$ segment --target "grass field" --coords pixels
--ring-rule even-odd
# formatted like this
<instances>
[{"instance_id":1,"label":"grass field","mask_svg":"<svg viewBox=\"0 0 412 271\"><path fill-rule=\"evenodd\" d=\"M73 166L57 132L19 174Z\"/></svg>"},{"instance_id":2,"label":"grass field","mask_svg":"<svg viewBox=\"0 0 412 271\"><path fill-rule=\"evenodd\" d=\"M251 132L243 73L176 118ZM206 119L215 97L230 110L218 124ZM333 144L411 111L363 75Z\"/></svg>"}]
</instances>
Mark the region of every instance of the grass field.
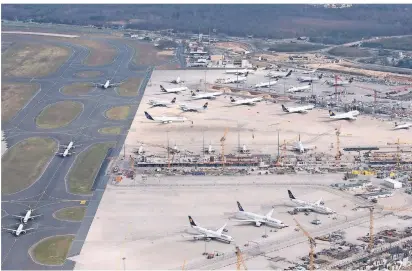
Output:
<instances>
[{"instance_id":1,"label":"grass field","mask_svg":"<svg viewBox=\"0 0 412 271\"><path fill-rule=\"evenodd\" d=\"M65 235L61 236L55 236L44 239L35 245L31 251L32 257L38 262L42 264L49 265L62 265L65 261L72 242L75 236L73 235Z\"/></svg>"},{"instance_id":2,"label":"grass field","mask_svg":"<svg viewBox=\"0 0 412 271\"><path fill-rule=\"evenodd\" d=\"M46 107L36 118L36 124L39 128L48 129L58 128L63 127L67 125L71 122L82 112L83 106L81 103L72 101L61 101Z\"/></svg>"},{"instance_id":3,"label":"grass field","mask_svg":"<svg viewBox=\"0 0 412 271\"><path fill-rule=\"evenodd\" d=\"M106 155L109 148L114 146L114 143L98 143L93 145L87 150L81 153L79 157L77 158L74 167L70 171L68 178L68 184L70 192L76 194L91 194L91 189L93 184L97 173Z\"/></svg>"},{"instance_id":4,"label":"grass field","mask_svg":"<svg viewBox=\"0 0 412 271\"><path fill-rule=\"evenodd\" d=\"M312 44L300 43L278 43L280 44L276 44L270 45L269 51L284 52L300 52L318 50L325 48L325 46Z\"/></svg>"},{"instance_id":5,"label":"grass field","mask_svg":"<svg viewBox=\"0 0 412 271\"><path fill-rule=\"evenodd\" d=\"M362 43L362 47L375 48L390 49L399 50L412 51L412 37L402 37L400 38L379 39L371 42L364 42Z\"/></svg>"},{"instance_id":6,"label":"grass field","mask_svg":"<svg viewBox=\"0 0 412 271\"><path fill-rule=\"evenodd\" d=\"M106 127L99 129L99 133L104 134L120 134L122 130L122 128L120 127Z\"/></svg>"},{"instance_id":7,"label":"grass field","mask_svg":"<svg viewBox=\"0 0 412 271\"><path fill-rule=\"evenodd\" d=\"M68 48L46 44L28 43L16 43L2 54L2 76L29 77L40 77L56 71L69 57L70 51Z\"/></svg>"},{"instance_id":8,"label":"grass field","mask_svg":"<svg viewBox=\"0 0 412 271\"><path fill-rule=\"evenodd\" d=\"M17 113L30 99L39 89L39 85L35 84L8 83L2 83L1 88L1 117L3 122L7 121L14 117Z\"/></svg>"},{"instance_id":9,"label":"grass field","mask_svg":"<svg viewBox=\"0 0 412 271\"><path fill-rule=\"evenodd\" d=\"M159 50L155 47L154 47L152 43L129 41L130 42L125 42L129 45L135 49L135 53L133 57L133 62L137 65L155 65L155 66L164 64L169 61L174 57L172 56L171 56L159 54L160 50Z\"/></svg>"},{"instance_id":10,"label":"grass field","mask_svg":"<svg viewBox=\"0 0 412 271\"><path fill-rule=\"evenodd\" d=\"M94 40L80 39L76 39L78 40L73 40L74 43L87 47L90 49L90 53L86 60L85 60L84 64L90 66L97 66L102 65L109 64L114 60L116 53L116 49L108 44L100 41Z\"/></svg>"},{"instance_id":11,"label":"grass field","mask_svg":"<svg viewBox=\"0 0 412 271\"><path fill-rule=\"evenodd\" d=\"M79 77L83 78L91 78L100 76L102 73L99 71L81 71L83 72L79 72L74 75Z\"/></svg>"},{"instance_id":12,"label":"grass field","mask_svg":"<svg viewBox=\"0 0 412 271\"><path fill-rule=\"evenodd\" d=\"M18 143L8 150L8 151L2 158L2 171L1 176L2 180L1 184L2 194L8 194L15 193L28 187L36 181L43 171L45 166L54 155L57 150L57 144L52 138L46 138L32 137Z\"/></svg>"},{"instance_id":13,"label":"grass field","mask_svg":"<svg viewBox=\"0 0 412 271\"><path fill-rule=\"evenodd\" d=\"M120 85L117 89L118 94L121 96L136 96L138 93L139 88L142 80L142 78L129 78L127 81Z\"/></svg>"},{"instance_id":14,"label":"grass field","mask_svg":"<svg viewBox=\"0 0 412 271\"><path fill-rule=\"evenodd\" d=\"M106 111L106 117L112 120L125 120L128 116L130 113L130 106L116 106L118 107L114 107Z\"/></svg>"},{"instance_id":15,"label":"grass field","mask_svg":"<svg viewBox=\"0 0 412 271\"><path fill-rule=\"evenodd\" d=\"M87 83L76 83L69 85L62 88L61 92L66 95L75 95L73 96L86 94L89 92L93 89L93 86L91 84Z\"/></svg>"},{"instance_id":16,"label":"grass field","mask_svg":"<svg viewBox=\"0 0 412 271\"><path fill-rule=\"evenodd\" d=\"M75 221L80 221L84 218L86 210L86 207L82 206L77 206L79 207L74 207L64 208L59 210L54 213L54 216L58 219L62 220Z\"/></svg>"},{"instance_id":17,"label":"grass field","mask_svg":"<svg viewBox=\"0 0 412 271\"><path fill-rule=\"evenodd\" d=\"M336 47L328 51L328 53L336 56L349 57L368 57L372 55L366 50L364 50L354 47L347 47L341 46L343 47Z\"/></svg>"}]
</instances>

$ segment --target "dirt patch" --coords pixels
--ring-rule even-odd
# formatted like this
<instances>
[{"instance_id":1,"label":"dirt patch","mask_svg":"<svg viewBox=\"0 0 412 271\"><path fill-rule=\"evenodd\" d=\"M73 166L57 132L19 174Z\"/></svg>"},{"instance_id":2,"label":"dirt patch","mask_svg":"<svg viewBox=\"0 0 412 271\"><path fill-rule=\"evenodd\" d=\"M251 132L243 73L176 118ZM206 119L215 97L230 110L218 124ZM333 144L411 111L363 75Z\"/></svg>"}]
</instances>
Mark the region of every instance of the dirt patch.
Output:
<instances>
[{"instance_id":1,"label":"dirt patch","mask_svg":"<svg viewBox=\"0 0 412 271\"><path fill-rule=\"evenodd\" d=\"M61 265L65 262L67 255L75 236L73 235L64 235L62 236L53 236L42 240L36 244L34 246L30 251L31 256L38 262L42 264L49 265Z\"/></svg>"},{"instance_id":2,"label":"dirt patch","mask_svg":"<svg viewBox=\"0 0 412 271\"><path fill-rule=\"evenodd\" d=\"M114 107L106 111L106 117L112 120L125 120L128 116L130 113L130 106L116 106L118 107Z\"/></svg>"},{"instance_id":3,"label":"dirt patch","mask_svg":"<svg viewBox=\"0 0 412 271\"><path fill-rule=\"evenodd\" d=\"M133 62L137 65L147 65L156 66L165 64L169 61L173 59L173 56L158 54L160 52L153 44L133 41L127 41L127 44L135 49L135 53L133 57Z\"/></svg>"},{"instance_id":4,"label":"dirt patch","mask_svg":"<svg viewBox=\"0 0 412 271\"><path fill-rule=\"evenodd\" d=\"M122 130L122 127L105 127L100 129L99 128L99 133L104 134L120 134Z\"/></svg>"},{"instance_id":5,"label":"dirt patch","mask_svg":"<svg viewBox=\"0 0 412 271\"><path fill-rule=\"evenodd\" d=\"M68 59L70 52L68 48L46 44L34 43L22 43L16 42L13 46L7 49L2 55L2 76L29 77L40 77L57 71L60 66Z\"/></svg>"},{"instance_id":6,"label":"dirt patch","mask_svg":"<svg viewBox=\"0 0 412 271\"><path fill-rule=\"evenodd\" d=\"M102 65L109 64L114 60L116 53L116 49L108 44L105 43L101 41L93 40L81 39L77 39L72 41L74 43L84 46L88 47L90 49L90 53L88 57L86 59L84 63L85 65L92 66L98 66Z\"/></svg>"},{"instance_id":7,"label":"dirt patch","mask_svg":"<svg viewBox=\"0 0 412 271\"><path fill-rule=\"evenodd\" d=\"M83 106L81 103L72 101L61 101L63 102L58 102L49 106L45 107L41 113L36 117L36 124L39 128L48 129L58 128L63 127L67 125L71 122L82 112Z\"/></svg>"},{"instance_id":8,"label":"dirt patch","mask_svg":"<svg viewBox=\"0 0 412 271\"><path fill-rule=\"evenodd\" d=\"M74 221L82 221L83 217L84 218L86 210L86 207L82 206L77 206L79 207L74 207L64 208L57 211L53 214L54 217L61 220Z\"/></svg>"},{"instance_id":9,"label":"dirt patch","mask_svg":"<svg viewBox=\"0 0 412 271\"><path fill-rule=\"evenodd\" d=\"M9 83L3 83L1 86L1 112L2 122L5 122L13 118L38 90L39 86L36 84L31 84Z\"/></svg>"},{"instance_id":10,"label":"dirt patch","mask_svg":"<svg viewBox=\"0 0 412 271\"><path fill-rule=\"evenodd\" d=\"M18 192L32 185L39 177L43 171L46 165L54 155L57 150L57 144L52 138L46 138L32 137L18 143L8 150L2 158L2 171L1 175L2 179L1 186L2 190L2 194L9 194Z\"/></svg>"},{"instance_id":11,"label":"dirt patch","mask_svg":"<svg viewBox=\"0 0 412 271\"><path fill-rule=\"evenodd\" d=\"M342 46L340 47L336 47L328 51L328 53L334 55L334 56L349 57L368 57L372 55L366 50L364 50L354 47L348 47Z\"/></svg>"},{"instance_id":12,"label":"dirt patch","mask_svg":"<svg viewBox=\"0 0 412 271\"><path fill-rule=\"evenodd\" d=\"M87 83L76 83L63 87L64 88L60 91L64 94L67 95L72 95L74 96L86 94L93 90L93 86Z\"/></svg>"},{"instance_id":13,"label":"dirt patch","mask_svg":"<svg viewBox=\"0 0 412 271\"><path fill-rule=\"evenodd\" d=\"M168 70L179 69L180 67L180 65L176 63L167 63L169 64L164 64L156 67L157 70Z\"/></svg>"},{"instance_id":14,"label":"dirt patch","mask_svg":"<svg viewBox=\"0 0 412 271\"><path fill-rule=\"evenodd\" d=\"M248 45L243 43L237 42L219 42L214 45L216 48L229 49L235 52L242 53L248 50Z\"/></svg>"},{"instance_id":15,"label":"dirt patch","mask_svg":"<svg viewBox=\"0 0 412 271\"><path fill-rule=\"evenodd\" d=\"M99 71L81 71L83 72L79 72L74 75L77 76L81 78L91 78L100 76L102 73Z\"/></svg>"},{"instance_id":16,"label":"dirt patch","mask_svg":"<svg viewBox=\"0 0 412 271\"><path fill-rule=\"evenodd\" d=\"M127 81L120 85L117 89L118 94L121 96L136 96L140 87L141 81L142 83L142 78L129 78Z\"/></svg>"}]
</instances>

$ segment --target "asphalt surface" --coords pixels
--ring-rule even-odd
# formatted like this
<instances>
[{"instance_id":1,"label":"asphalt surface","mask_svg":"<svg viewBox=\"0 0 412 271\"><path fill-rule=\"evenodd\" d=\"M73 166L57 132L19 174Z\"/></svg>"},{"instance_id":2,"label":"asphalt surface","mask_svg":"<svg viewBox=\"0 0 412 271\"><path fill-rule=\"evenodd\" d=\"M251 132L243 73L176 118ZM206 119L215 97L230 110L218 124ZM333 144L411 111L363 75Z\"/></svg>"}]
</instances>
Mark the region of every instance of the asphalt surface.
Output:
<instances>
[{"instance_id":1,"label":"asphalt surface","mask_svg":"<svg viewBox=\"0 0 412 271\"><path fill-rule=\"evenodd\" d=\"M105 188L108 178L104 173L108 163L104 161L96 179L93 193L87 196L75 195L68 192L66 185L66 177L79 154L95 143L106 142L116 142L115 147L110 150L110 156L117 156L121 149L154 67L133 65L132 60L135 51L120 40L101 40L117 49L117 53L113 62L107 65L92 67L87 66L82 63L90 53L88 48L65 42L47 42L54 44L65 46L71 49L72 54L69 58L55 73L39 78L2 78L4 82L38 83L40 88L33 98L8 122L1 124L10 149L19 142L30 137L49 137L55 140L60 145L66 145L71 141L78 145L75 149L76 153L65 158L58 156L53 157L38 180L28 188L14 194L2 196L2 228L17 228L20 221L11 215L24 215L27 208L35 208L34 215L41 214L43 215L31 221L26 226L35 229L17 237L6 231L2 231L2 257L1 268L10 270L43 269L61 269L68 270L73 269L75 263L67 260L63 266L47 266L36 263L32 260L28 252L29 248L44 238L56 235L71 234L77 235L69 253L70 257L79 253L97 209ZM44 130L39 128L35 125L35 118L45 107L56 102L70 100L82 103L84 107L83 112L67 126L61 128ZM128 77L144 77L137 96L132 98L119 96L113 88L106 89L96 88L84 95L76 96L63 95L60 91L64 86L79 82L104 83L108 78L113 83L124 82ZM55 219L52 214L63 207L82 206L80 200L85 200L88 207L85 219L81 222L68 222ZM113 121L105 118L104 114L107 109L120 105L130 105L132 110L127 120L119 121ZM2 42L26 41L44 43L41 36L30 36L2 34ZM110 126L121 126L123 132L119 135L104 135L97 132L100 128ZM102 75L92 78L82 78L74 75L81 71L100 71Z\"/></svg>"}]
</instances>

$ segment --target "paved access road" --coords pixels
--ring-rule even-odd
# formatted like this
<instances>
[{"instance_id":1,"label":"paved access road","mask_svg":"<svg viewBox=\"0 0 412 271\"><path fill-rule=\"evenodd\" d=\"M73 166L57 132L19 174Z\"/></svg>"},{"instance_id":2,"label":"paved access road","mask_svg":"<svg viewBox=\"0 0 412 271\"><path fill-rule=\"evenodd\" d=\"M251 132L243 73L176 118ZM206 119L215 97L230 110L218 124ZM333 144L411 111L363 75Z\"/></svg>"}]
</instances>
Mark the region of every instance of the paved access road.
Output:
<instances>
[{"instance_id":1,"label":"paved access road","mask_svg":"<svg viewBox=\"0 0 412 271\"><path fill-rule=\"evenodd\" d=\"M58 156L53 157L38 180L30 187L17 193L2 196L2 227L17 228L20 221L10 214L22 215L28 207L35 208L35 214L43 214L42 216L29 222L27 226L37 228L24 235L16 237L9 232L2 231L2 269L73 269L74 263L67 260L63 266L46 266L35 263L31 258L28 252L29 248L42 239L50 236L68 234L76 235L74 244L69 253L69 257L79 253L90 226L104 190L108 178L104 175L107 159L103 164L95 183L93 194L86 196L75 195L68 192L66 184L66 176L80 153L86 150L93 144L101 142L116 142L116 146L110 152L111 157L119 154L132 121L137 110L154 67L133 65L132 60L135 50L118 39L100 41L108 44L117 50L116 56L113 62L107 65L92 67L87 66L82 63L90 53L88 48L56 40L50 43L70 48L72 53L68 60L54 73L40 78L2 78L4 82L10 82L35 83L39 84L39 90L35 95L13 119L2 125L9 148L21 141L33 136L53 138L59 145L66 145L71 141L78 145L73 155L65 158ZM83 103L83 110L79 116L66 127L45 130L37 127L35 123L36 116L47 106L57 102L68 100ZM144 78L137 96L132 98L119 96L115 89L94 88L92 92L79 96L72 96L64 95L60 91L64 86L79 82L103 83L109 78L114 84L137 76ZM85 219L81 222L68 222L55 219L52 214L61 208L80 206L84 199L88 207ZM107 109L120 105L130 105L132 110L127 120L121 121L113 121L105 118L104 113ZM2 34L2 42L6 44L10 42L25 41L44 43L41 37L22 35ZM98 132L100 128L110 126L121 126L123 132L119 135L103 135ZM82 78L75 75L81 71L100 71L102 75L92 78Z\"/></svg>"}]
</instances>

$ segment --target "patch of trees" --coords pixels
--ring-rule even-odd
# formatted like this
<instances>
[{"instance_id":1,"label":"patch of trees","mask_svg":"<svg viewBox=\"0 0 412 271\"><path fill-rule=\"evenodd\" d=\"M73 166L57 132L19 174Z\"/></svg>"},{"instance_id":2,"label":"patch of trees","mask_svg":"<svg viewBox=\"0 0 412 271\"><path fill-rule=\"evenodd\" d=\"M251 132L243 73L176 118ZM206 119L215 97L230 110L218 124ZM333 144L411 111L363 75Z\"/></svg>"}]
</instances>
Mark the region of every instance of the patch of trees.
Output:
<instances>
[{"instance_id":1,"label":"patch of trees","mask_svg":"<svg viewBox=\"0 0 412 271\"><path fill-rule=\"evenodd\" d=\"M367 51L354 47L349 47L343 46L341 47L336 47L328 51L328 53L336 56L347 57L368 57L372 55Z\"/></svg>"}]
</instances>

